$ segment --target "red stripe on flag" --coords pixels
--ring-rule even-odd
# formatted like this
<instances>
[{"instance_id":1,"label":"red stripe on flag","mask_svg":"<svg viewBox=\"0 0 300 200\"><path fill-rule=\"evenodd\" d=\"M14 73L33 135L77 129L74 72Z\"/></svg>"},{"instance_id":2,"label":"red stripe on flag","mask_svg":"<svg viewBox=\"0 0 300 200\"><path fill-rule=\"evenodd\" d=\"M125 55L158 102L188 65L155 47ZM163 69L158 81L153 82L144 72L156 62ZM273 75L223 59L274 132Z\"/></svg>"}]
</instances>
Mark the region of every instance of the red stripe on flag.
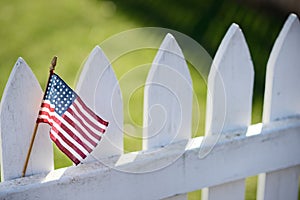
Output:
<instances>
[{"instance_id":1,"label":"red stripe on flag","mask_svg":"<svg viewBox=\"0 0 300 200\"><path fill-rule=\"evenodd\" d=\"M77 112L83 117L85 121L95 129L102 133L103 133L106 131L99 126L90 120L87 116L82 113L82 110L78 107L79 106L75 104L77 103L73 103L73 105ZM83 108L84 108L84 106L80 104ZM99 123L102 123L98 121L96 121ZM98 119L93 118L96 120ZM80 103L79 101L78 103Z\"/></svg>"},{"instance_id":2,"label":"red stripe on flag","mask_svg":"<svg viewBox=\"0 0 300 200\"><path fill-rule=\"evenodd\" d=\"M67 155L77 166L80 162L71 152L64 147L54 135L50 132L50 137L51 139L61 151Z\"/></svg>"},{"instance_id":3,"label":"red stripe on flag","mask_svg":"<svg viewBox=\"0 0 300 200\"><path fill-rule=\"evenodd\" d=\"M46 119L38 118L36 122L39 123L46 123L52 126L53 125L49 123L52 123L50 122Z\"/></svg>"},{"instance_id":4,"label":"red stripe on flag","mask_svg":"<svg viewBox=\"0 0 300 200\"><path fill-rule=\"evenodd\" d=\"M79 96L77 98L78 101L87 112L97 120L97 121L106 126L108 126L109 123L98 116L91 110L86 106Z\"/></svg>"},{"instance_id":5,"label":"red stripe on flag","mask_svg":"<svg viewBox=\"0 0 300 200\"><path fill-rule=\"evenodd\" d=\"M50 124L48 125L52 125L52 122L47 119L41 118L39 118L41 115L45 115L50 119L52 119L52 117L51 117L49 112L45 111L39 111L39 116L38 117L37 122L44 122Z\"/></svg>"},{"instance_id":6,"label":"red stripe on flag","mask_svg":"<svg viewBox=\"0 0 300 200\"><path fill-rule=\"evenodd\" d=\"M82 130L79 126L75 124L75 122L71 120L68 116L64 114L65 115L60 116L64 119L65 119L66 122L68 122L68 124L78 131L91 145L95 146L98 144L96 143ZM68 112L68 111L69 110L65 111Z\"/></svg>"},{"instance_id":7,"label":"red stripe on flag","mask_svg":"<svg viewBox=\"0 0 300 200\"><path fill-rule=\"evenodd\" d=\"M53 125L51 123L48 119L38 118L36 119L36 123L46 123L50 125L51 126Z\"/></svg>"},{"instance_id":8,"label":"red stripe on flag","mask_svg":"<svg viewBox=\"0 0 300 200\"><path fill-rule=\"evenodd\" d=\"M59 131L53 126L51 130L52 131L53 131L58 134L59 137L71 148L83 158L87 157L86 156L86 154L85 154L78 148L69 140Z\"/></svg>"},{"instance_id":9,"label":"red stripe on flag","mask_svg":"<svg viewBox=\"0 0 300 200\"><path fill-rule=\"evenodd\" d=\"M82 116L87 123L95 129L98 130L99 126L98 126L93 122L92 122L90 118L84 114L83 114L82 110L83 109L84 109L84 105L81 105L79 101L77 102L82 106L82 109L79 107L78 106L74 101L73 105L76 110L80 115L81 116ZM95 120L98 122L96 119ZM93 117L92 115L91 117Z\"/></svg>"},{"instance_id":10,"label":"red stripe on flag","mask_svg":"<svg viewBox=\"0 0 300 200\"><path fill-rule=\"evenodd\" d=\"M85 123L88 123L83 121L82 120L82 119L77 116L72 109L69 108L68 111L84 128L92 135L95 139L100 140L101 137L93 132L89 127L87 127ZM80 113L79 113L83 119L86 119L86 117Z\"/></svg>"},{"instance_id":11,"label":"red stripe on flag","mask_svg":"<svg viewBox=\"0 0 300 200\"><path fill-rule=\"evenodd\" d=\"M52 106L48 103L43 102L41 105L41 109L42 108L44 107L49 109L51 111L49 112L54 112L55 110L55 108L51 107Z\"/></svg>"},{"instance_id":12,"label":"red stripe on flag","mask_svg":"<svg viewBox=\"0 0 300 200\"><path fill-rule=\"evenodd\" d=\"M61 123L60 127L70 136L76 141L89 152L90 152L93 150L87 145L77 136L63 123ZM61 122L60 120L55 117L53 118L55 119L53 119L57 124Z\"/></svg>"}]
</instances>

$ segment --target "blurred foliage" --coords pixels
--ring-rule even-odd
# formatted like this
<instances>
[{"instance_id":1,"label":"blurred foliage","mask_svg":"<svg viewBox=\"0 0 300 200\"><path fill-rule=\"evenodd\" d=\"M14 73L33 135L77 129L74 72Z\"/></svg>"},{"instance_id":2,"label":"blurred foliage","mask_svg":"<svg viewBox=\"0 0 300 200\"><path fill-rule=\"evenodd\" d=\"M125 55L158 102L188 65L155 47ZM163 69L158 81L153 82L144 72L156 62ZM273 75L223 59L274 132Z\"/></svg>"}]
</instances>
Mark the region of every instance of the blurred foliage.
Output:
<instances>
[{"instance_id":1,"label":"blurred foliage","mask_svg":"<svg viewBox=\"0 0 300 200\"><path fill-rule=\"evenodd\" d=\"M250 7L249 5L242 4L232 0L192 0L178 1L166 0L162 1L152 0L114 0L118 8L123 12L132 17L132 19L137 20L145 26L156 26L168 28L176 30L186 34L197 41L213 56L217 49L229 26L233 23L237 23L241 27L248 43L253 60L256 74L255 94L261 96L264 88L264 78L266 65L271 49L278 34L289 13L276 12L273 10L269 10L265 7L261 8Z\"/></svg>"},{"instance_id":2,"label":"blurred foliage","mask_svg":"<svg viewBox=\"0 0 300 200\"><path fill-rule=\"evenodd\" d=\"M188 35L200 43L210 54L213 57L219 45L227 30L232 23L237 23L241 28L247 41L254 65L255 71L255 76L252 123L256 123L261 121L266 65L273 45L289 13L285 13L274 9L274 7L256 7L252 5L248 5L241 1L227 0L192 0L178 1L166 0L162 1L154 0L114 0L118 8L129 16L134 20L139 22L145 26L156 26L168 28L176 30Z\"/></svg>"}]
</instances>

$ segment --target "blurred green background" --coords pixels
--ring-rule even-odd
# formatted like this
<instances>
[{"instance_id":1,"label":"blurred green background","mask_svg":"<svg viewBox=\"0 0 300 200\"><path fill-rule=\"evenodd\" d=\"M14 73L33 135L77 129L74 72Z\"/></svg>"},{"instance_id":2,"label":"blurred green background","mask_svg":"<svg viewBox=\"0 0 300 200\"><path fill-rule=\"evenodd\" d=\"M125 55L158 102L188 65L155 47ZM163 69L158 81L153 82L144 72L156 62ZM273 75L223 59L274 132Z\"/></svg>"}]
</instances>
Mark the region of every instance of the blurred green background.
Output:
<instances>
[{"instance_id":1,"label":"blurred green background","mask_svg":"<svg viewBox=\"0 0 300 200\"><path fill-rule=\"evenodd\" d=\"M151 26L169 28L184 33L199 42L209 53L213 57L230 24L234 22L240 25L247 40L255 68L255 79L252 123L260 122L261 118L266 63L275 40L289 13L289 8L281 7L277 5L262 4L255 1L214 0L209 1L201 0L181 0L177 1L165 0L161 1L147 0L116 0L112 1L90 0L54 0L50 1L34 0L23 1L19 0L0 0L0 97L2 95L4 88L14 64L19 56L24 57L44 89L48 75L48 67L53 55L59 55L58 66L56 71L71 87L75 87L77 78L84 61L94 47L110 37L123 31L135 28ZM118 78L134 67L147 63L151 63L157 51L148 49L130 53L117 59L112 64ZM133 131L142 125L143 92L142 87L129 97L129 103L124 105L125 109L129 108L131 119L125 114L126 129ZM200 117L196 135L203 135L205 115L206 86L201 77L194 72L193 66L189 66L192 74L195 92L199 101ZM134 151L141 149L141 140L125 135L125 151ZM247 178L246 199L255 199L256 191L256 177ZM58 168L71 165L69 161L55 147L55 167ZM200 190L189 194L189 199L199 199ZM136 82L145 80L147 72L136 77ZM123 94L128 86L124 83L121 87ZM125 45L136 41L124 41ZM140 136L141 132L136 130L136 135ZM147 39L148 35L141 36ZM160 41L164 38L156 38Z\"/></svg>"}]
</instances>

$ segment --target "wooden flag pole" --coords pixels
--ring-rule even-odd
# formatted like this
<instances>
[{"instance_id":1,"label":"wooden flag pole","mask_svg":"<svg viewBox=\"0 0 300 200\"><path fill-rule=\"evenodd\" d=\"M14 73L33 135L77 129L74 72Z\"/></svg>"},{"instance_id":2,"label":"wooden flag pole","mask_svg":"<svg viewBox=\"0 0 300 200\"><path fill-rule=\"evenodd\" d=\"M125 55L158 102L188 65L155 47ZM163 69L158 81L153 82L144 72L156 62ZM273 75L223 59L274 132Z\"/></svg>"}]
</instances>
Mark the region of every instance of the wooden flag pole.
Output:
<instances>
[{"instance_id":1,"label":"wooden flag pole","mask_svg":"<svg viewBox=\"0 0 300 200\"><path fill-rule=\"evenodd\" d=\"M22 173L22 177L24 177L26 173L26 171L28 164L29 160L33 145L36 135L39 123L37 122L36 121L35 125L31 140L29 148L27 154L23 169ZM50 80L51 76L54 72L57 61L57 56L53 56L55 57L52 60L51 65L49 71L49 76L46 87L45 91L47 90ZM43 99L44 99L46 94L44 91L44 95Z\"/></svg>"}]
</instances>

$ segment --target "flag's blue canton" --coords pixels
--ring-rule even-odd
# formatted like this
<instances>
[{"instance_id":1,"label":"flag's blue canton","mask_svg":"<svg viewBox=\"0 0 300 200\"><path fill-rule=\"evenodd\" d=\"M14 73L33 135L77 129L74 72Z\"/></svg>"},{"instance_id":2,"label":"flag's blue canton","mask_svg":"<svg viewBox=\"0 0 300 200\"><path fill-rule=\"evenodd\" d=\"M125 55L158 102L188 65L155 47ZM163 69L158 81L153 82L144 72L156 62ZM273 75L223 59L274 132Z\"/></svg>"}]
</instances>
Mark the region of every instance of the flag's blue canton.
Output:
<instances>
[{"instance_id":1,"label":"flag's blue canton","mask_svg":"<svg viewBox=\"0 0 300 200\"><path fill-rule=\"evenodd\" d=\"M72 104L75 99L76 99L77 95L58 75L54 74L50 77L50 81L46 92L45 99L45 100L49 100L51 104L55 105L55 112L61 116Z\"/></svg>"}]
</instances>

